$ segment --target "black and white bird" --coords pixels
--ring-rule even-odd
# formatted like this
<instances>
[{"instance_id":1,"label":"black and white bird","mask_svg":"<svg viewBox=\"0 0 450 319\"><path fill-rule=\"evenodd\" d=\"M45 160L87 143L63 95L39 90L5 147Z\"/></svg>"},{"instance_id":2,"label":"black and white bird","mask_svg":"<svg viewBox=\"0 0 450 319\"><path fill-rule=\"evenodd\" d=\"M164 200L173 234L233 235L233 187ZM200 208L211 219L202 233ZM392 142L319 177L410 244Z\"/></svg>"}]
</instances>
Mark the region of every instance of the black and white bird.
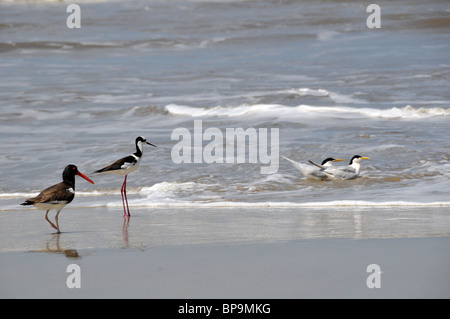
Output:
<instances>
[{"instance_id":1,"label":"black and white bird","mask_svg":"<svg viewBox=\"0 0 450 319\"><path fill-rule=\"evenodd\" d=\"M326 169L325 168L333 166L334 161L335 162L342 161L346 161L343 159L335 159L330 157L325 159L319 167L316 165L312 165L300 163L283 156L281 156L293 164L293 166L299 170L304 176L305 178L310 179L322 180L327 178L327 176L322 172Z\"/></svg>"},{"instance_id":2,"label":"black and white bird","mask_svg":"<svg viewBox=\"0 0 450 319\"><path fill-rule=\"evenodd\" d=\"M346 180L353 179L359 176L361 168L361 163L360 165L361 160L370 159L369 157L365 157L358 155L354 155L350 161L349 166L335 167L325 167L321 165L317 164L312 161L308 161L320 168L324 168L323 173L328 177L332 179L337 179Z\"/></svg>"},{"instance_id":3,"label":"black and white bird","mask_svg":"<svg viewBox=\"0 0 450 319\"><path fill-rule=\"evenodd\" d=\"M120 159L109 165L105 167L94 172L95 173L113 173L119 175L125 176L124 181L121 188L122 201L124 210L124 216L131 216L130 213L127 198L126 192L126 188L127 176L138 168L142 158L143 154L143 147L144 143L148 144L155 147L157 146L149 142L142 136L138 136L135 141L136 148L136 152Z\"/></svg>"},{"instance_id":4,"label":"black and white bird","mask_svg":"<svg viewBox=\"0 0 450 319\"><path fill-rule=\"evenodd\" d=\"M45 218L50 224L54 228L60 233L58 217L61 210L75 198L75 176L78 175L94 185L92 180L80 172L76 166L71 164L65 167L62 175L63 181L45 189L35 197L28 199L22 204L23 206L32 205L39 209L46 210ZM48 219L48 214L51 209L56 209L57 211L55 218L56 225Z\"/></svg>"}]
</instances>

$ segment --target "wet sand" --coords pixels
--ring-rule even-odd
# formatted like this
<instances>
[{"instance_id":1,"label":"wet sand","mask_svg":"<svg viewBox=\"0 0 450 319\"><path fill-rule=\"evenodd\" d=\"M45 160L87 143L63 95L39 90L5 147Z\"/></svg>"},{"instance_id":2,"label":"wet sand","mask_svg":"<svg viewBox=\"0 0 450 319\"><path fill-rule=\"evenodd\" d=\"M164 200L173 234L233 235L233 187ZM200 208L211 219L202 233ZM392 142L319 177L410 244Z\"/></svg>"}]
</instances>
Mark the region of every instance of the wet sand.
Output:
<instances>
[{"instance_id":1,"label":"wet sand","mask_svg":"<svg viewBox=\"0 0 450 319\"><path fill-rule=\"evenodd\" d=\"M121 208L65 208L60 215L61 234L55 234L43 217L43 213L35 210L0 211L1 232L0 237L0 298L271 298L450 298L450 215L447 208L399 208L287 209L261 208L255 209L217 208L211 209L133 208L131 220L123 220ZM66 282L71 273L66 270L71 263L80 266L80 288L68 288ZM372 273L367 272L367 265L378 264L381 271L379 278L380 288L368 288L366 281Z\"/></svg>"}]
</instances>

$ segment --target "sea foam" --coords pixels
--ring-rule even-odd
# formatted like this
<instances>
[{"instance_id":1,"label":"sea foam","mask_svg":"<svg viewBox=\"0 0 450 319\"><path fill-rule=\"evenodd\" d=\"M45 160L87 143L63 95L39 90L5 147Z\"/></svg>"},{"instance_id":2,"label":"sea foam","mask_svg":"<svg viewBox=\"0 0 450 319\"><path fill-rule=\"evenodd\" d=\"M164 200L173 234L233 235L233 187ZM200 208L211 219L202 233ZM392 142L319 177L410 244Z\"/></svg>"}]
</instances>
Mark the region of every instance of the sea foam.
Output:
<instances>
[{"instance_id":1,"label":"sea foam","mask_svg":"<svg viewBox=\"0 0 450 319\"><path fill-rule=\"evenodd\" d=\"M233 107L229 107L219 106L202 108L183 105L169 104L164 108L168 113L174 115L180 115L192 117L225 117L256 116L274 116L283 120L296 120L300 117L335 118L341 118L350 119L357 118L414 120L435 117L445 117L450 116L450 109L441 107L425 108L415 108L410 105L402 107L395 107L387 109L363 108L350 107L346 106L318 106L302 105L290 107L278 104L260 104L248 105L246 104Z\"/></svg>"}]
</instances>

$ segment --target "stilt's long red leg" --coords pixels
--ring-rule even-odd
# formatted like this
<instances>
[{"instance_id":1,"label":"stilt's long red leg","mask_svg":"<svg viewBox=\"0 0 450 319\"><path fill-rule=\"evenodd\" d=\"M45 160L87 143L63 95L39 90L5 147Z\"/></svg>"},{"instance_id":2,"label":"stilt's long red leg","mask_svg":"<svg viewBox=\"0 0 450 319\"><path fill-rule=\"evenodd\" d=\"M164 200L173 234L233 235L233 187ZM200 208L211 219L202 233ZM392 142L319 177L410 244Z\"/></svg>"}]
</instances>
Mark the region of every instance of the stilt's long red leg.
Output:
<instances>
[{"instance_id":1,"label":"stilt's long red leg","mask_svg":"<svg viewBox=\"0 0 450 319\"><path fill-rule=\"evenodd\" d=\"M128 216L129 217L131 216L128 203L126 191L126 188L127 184L126 186L127 174L125 177L125 186L124 191L126 204L127 208Z\"/></svg>"},{"instance_id":2,"label":"stilt's long red leg","mask_svg":"<svg viewBox=\"0 0 450 319\"><path fill-rule=\"evenodd\" d=\"M124 191L126 183L125 184L126 178L126 176L123 185L122 183L121 192L122 200L124 211L124 216L126 216L125 204L124 197Z\"/></svg>"}]
</instances>

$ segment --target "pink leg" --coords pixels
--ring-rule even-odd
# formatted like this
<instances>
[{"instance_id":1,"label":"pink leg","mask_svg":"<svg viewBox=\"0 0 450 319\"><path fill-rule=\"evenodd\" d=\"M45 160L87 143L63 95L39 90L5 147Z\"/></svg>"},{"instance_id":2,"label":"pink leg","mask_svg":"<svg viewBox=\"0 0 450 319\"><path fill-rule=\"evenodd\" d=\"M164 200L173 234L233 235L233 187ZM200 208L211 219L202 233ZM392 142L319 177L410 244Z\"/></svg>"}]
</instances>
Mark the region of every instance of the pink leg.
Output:
<instances>
[{"instance_id":1,"label":"pink leg","mask_svg":"<svg viewBox=\"0 0 450 319\"><path fill-rule=\"evenodd\" d=\"M127 198L126 191L126 184L127 176L126 174L124 181L124 186L123 184L124 190L124 194L126 205L127 211L127 215L128 217L132 216L130 214ZM124 216L126 215L125 211L125 207L124 210Z\"/></svg>"},{"instance_id":2,"label":"pink leg","mask_svg":"<svg viewBox=\"0 0 450 319\"><path fill-rule=\"evenodd\" d=\"M126 216L125 204L124 197L124 192L126 185L126 175L125 178L121 188L121 192L122 200L124 211L124 216Z\"/></svg>"},{"instance_id":3,"label":"pink leg","mask_svg":"<svg viewBox=\"0 0 450 319\"><path fill-rule=\"evenodd\" d=\"M58 230L57 226L54 225L48 218L48 214L50 210L47 210L45 217L46 220L50 223L51 227Z\"/></svg>"}]
</instances>

